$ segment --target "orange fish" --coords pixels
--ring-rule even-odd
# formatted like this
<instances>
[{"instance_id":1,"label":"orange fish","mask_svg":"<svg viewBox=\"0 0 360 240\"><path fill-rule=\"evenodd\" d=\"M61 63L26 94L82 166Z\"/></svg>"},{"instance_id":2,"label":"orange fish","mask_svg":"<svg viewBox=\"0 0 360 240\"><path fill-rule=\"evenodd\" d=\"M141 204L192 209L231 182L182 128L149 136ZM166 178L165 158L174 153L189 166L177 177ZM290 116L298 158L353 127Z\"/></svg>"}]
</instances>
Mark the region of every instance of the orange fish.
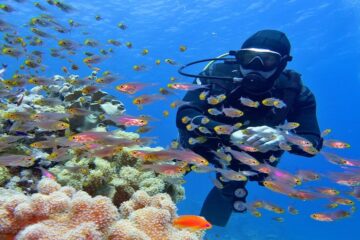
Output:
<instances>
[{"instance_id":1,"label":"orange fish","mask_svg":"<svg viewBox=\"0 0 360 240\"><path fill-rule=\"evenodd\" d=\"M320 175L312 171L306 170L299 170L297 174L298 177L304 181L315 181L320 179Z\"/></svg>"},{"instance_id":2,"label":"orange fish","mask_svg":"<svg viewBox=\"0 0 360 240\"><path fill-rule=\"evenodd\" d=\"M231 125L218 125L214 127L214 131L219 135L229 135L233 132L235 128Z\"/></svg>"},{"instance_id":3,"label":"orange fish","mask_svg":"<svg viewBox=\"0 0 360 240\"><path fill-rule=\"evenodd\" d=\"M103 140L112 136L112 134L108 132L83 132L81 133L80 133L70 136L68 140L74 142L81 143L98 142Z\"/></svg>"},{"instance_id":4,"label":"orange fish","mask_svg":"<svg viewBox=\"0 0 360 240\"><path fill-rule=\"evenodd\" d=\"M226 180L237 181L246 181L247 179L247 177L240 172L236 172L236 171L230 169L230 170L218 168L214 169L221 174Z\"/></svg>"},{"instance_id":5,"label":"orange fish","mask_svg":"<svg viewBox=\"0 0 360 240\"><path fill-rule=\"evenodd\" d=\"M212 226L205 218L201 216L191 215L184 215L178 217L173 220L173 226L177 228L184 229L189 229L190 231L194 231L205 230L210 229Z\"/></svg>"},{"instance_id":6,"label":"orange fish","mask_svg":"<svg viewBox=\"0 0 360 240\"><path fill-rule=\"evenodd\" d=\"M324 137L328 135L332 130L330 129L326 129L321 132L321 137Z\"/></svg>"},{"instance_id":7,"label":"orange fish","mask_svg":"<svg viewBox=\"0 0 360 240\"><path fill-rule=\"evenodd\" d=\"M41 121L37 121L35 125L40 128L46 130L51 131L64 130L69 128L71 126L68 123L60 121L52 120L43 120Z\"/></svg>"},{"instance_id":8,"label":"orange fish","mask_svg":"<svg viewBox=\"0 0 360 240\"><path fill-rule=\"evenodd\" d=\"M118 76L110 75L105 75L107 76L100 77L96 79L96 82L102 84L110 84L110 83L114 82L120 78Z\"/></svg>"},{"instance_id":9,"label":"orange fish","mask_svg":"<svg viewBox=\"0 0 360 240\"><path fill-rule=\"evenodd\" d=\"M266 210L274 212L280 214L285 213L285 210L279 206L276 205L268 202L263 201L262 204L263 204L262 208Z\"/></svg>"},{"instance_id":10,"label":"orange fish","mask_svg":"<svg viewBox=\"0 0 360 240\"><path fill-rule=\"evenodd\" d=\"M146 116L142 116L136 117L128 115L112 116L105 115L105 119L110 120L116 123L127 126L127 127L132 126L137 126L139 127L147 125L149 122L150 118Z\"/></svg>"},{"instance_id":11,"label":"orange fish","mask_svg":"<svg viewBox=\"0 0 360 240\"><path fill-rule=\"evenodd\" d=\"M354 205L354 202L352 200L344 198L338 197L337 197L333 199L334 202L338 204L345 205Z\"/></svg>"},{"instance_id":12,"label":"orange fish","mask_svg":"<svg viewBox=\"0 0 360 240\"><path fill-rule=\"evenodd\" d=\"M271 179L280 181L281 182L285 183L292 186L297 185L301 185L301 180L298 176L292 175L292 174L278 168L273 167L271 165L267 166L270 170L269 176L270 174Z\"/></svg>"},{"instance_id":13,"label":"orange fish","mask_svg":"<svg viewBox=\"0 0 360 240\"><path fill-rule=\"evenodd\" d=\"M76 108L74 107L72 108L67 108L66 111L68 114L78 116L84 116L89 115L93 113L92 111L80 108Z\"/></svg>"},{"instance_id":14,"label":"orange fish","mask_svg":"<svg viewBox=\"0 0 360 240\"><path fill-rule=\"evenodd\" d=\"M94 56L87 57L83 59L83 62L89 66L91 64L97 64L101 62L104 58L100 56L96 55L92 55Z\"/></svg>"},{"instance_id":15,"label":"orange fish","mask_svg":"<svg viewBox=\"0 0 360 240\"><path fill-rule=\"evenodd\" d=\"M142 65L135 65L133 66L133 70L139 72L139 71L143 71L147 70L147 67L145 65L141 64Z\"/></svg>"},{"instance_id":16,"label":"orange fish","mask_svg":"<svg viewBox=\"0 0 360 240\"><path fill-rule=\"evenodd\" d=\"M154 172L163 174L169 176L174 176L181 175L185 174L186 170L183 166L176 165L172 164L151 164L149 165L142 165L143 169L149 169L154 171Z\"/></svg>"},{"instance_id":17,"label":"orange fish","mask_svg":"<svg viewBox=\"0 0 360 240\"><path fill-rule=\"evenodd\" d=\"M323 145L331 148L336 148L341 149L346 148L350 148L350 144L340 141L331 139L327 140L325 140L323 141Z\"/></svg>"},{"instance_id":18,"label":"orange fish","mask_svg":"<svg viewBox=\"0 0 360 240\"><path fill-rule=\"evenodd\" d=\"M117 86L116 85L116 90L117 90L124 93L130 94L134 94L140 90L147 86L151 85L153 84L147 84L134 82L130 82L128 83L121 84Z\"/></svg>"},{"instance_id":19,"label":"orange fish","mask_svg":"<svg viewBox=\"0 0 360 240\"><path fill-rule=\"evenodd\" d=\"M237 144L236 146L242 150L246 152L258 152L258 149L249 145L243 144Z\"/></svg>"},{"instance_id":20,"label":"orange fish","mask_svg":"<svg viewBox=\"0 0 360 240\"><path fill-rule=\"evenodd\" d=\"M99 87L93 85L90 85L86 86L81 90L82 94L86 95L94 93L98 91L99 91Z\"/></svg>"},{"instance_id":21,"label":"orange fish","mask_svg":"<svg viewBox=\"0 0 360 240\"><path fill-rule=\"evenodd\" d=\"M30 118L30 113L28 112L6 112L2 114L2 118L6 119L13 120L25 121Z\"/></svg>"},{"instance_id":22,"label":"orange fish","mask_svg":"<svg viewBox=\"0 0 360 240\"><path fill-rule=\"evenodd\" d=\"M320 193L326 195L333 196L338 195L341 193L337 190L332 188L322 187L316 187L315 190Z\"/></svg>"},{"instance_id":23,"label":"orange fish","mask_svg":"<svg viewBox=\"0 0 360 240\"><path fill-rule=\"evenodd\" d=\"M345 159L340 156L339 156L335 154L322 151L320 153L330 162L337 165L345 165L347 163Z\"/></svg>"},{"instance_id":24,"label":"orange fish","mask_svg":"<svg viewBox=\"0 0 360 240\"><path fill-rule=\"evenodd\" d=\"M165 98L161 95L157 94L147 95L149 94L145 94L138 97L137 97L133 100L133 104L140 106L142 105L151 103L155 101L156 100L162 100Z\"/></svg>"},{"instance_id":25,"label":"orange fish","mask_svg":"<svg viewBox=\"0 0 360 240\"><path fill-rule=\"evenodd\" d=\"M314 213L309 216L315 220L320 221L324 221L328 222L336 220L350 216L350 212L344 211L345 210L341 210L330 213Z\"/></svg>"},{"instance_id":26,"label":"orange fish","mask_svg":"<svg viewBox=\"0 0 360 240\"><path fill-rule=\"evenodd\" d=\"M177 100L173 101L170 105L171 108L176 108L188 103L188 102L180 100Z\"/></svg>"},{"instance_id":27,"label":"orange fish","mask_svg":"<svg viewBox=\"0 0 360 240\"><path fill-rule=\"evenodd\" d=\"M299 190L295 191L296 192L290 194L289 196L305 201L306 200L311 200L321 197L318 194L309 192L302 190Z\"/></svg>"},{"instance_id":28,"label":"orange fish","mask_svg":"<svg viewBox=\"0 0 360 240\"><path fill-rule=\"evenodd\" d=\"M148 151L134 150L129 152L130 154L131 155L144 161L150 162L161 161L166 161L174 159L177 157L176 151L169 151L165 150L155 151Z\"/></svg>"},{"instance_id":29,"label":"orange fish","mask_svg":"<svg viewBox=\"0 0 360 240\"><path fill-rule=\"evenodd\" d=\"M171 83L167 85L168 88L180 90L184 90L189 91L198 89L203 88L204 88L204 86L195 84L183 83Z\"/></svg>"},{"instance_id":30,"label":"orange fish","mask_svg":"<svg viewBox=\"0 0 360 240\"><path fill-rule=\"evenodd\" d=\"M293 144L296 145L304 147L308 147L312 146L312 143L308 140L295 134L285 134L283 135L288 142Z\"/></svg>"},{"instance_id":31,"label":"orange fish","mask_svg":"<svg viewBox=\"0 0 360 240\"><path fill-rule=\"evenodd\" d=\"M318 154L319 152L315 147L311 146L300 146L301 149L306 152L312 155Z\"/></svg>"},{"instance_id":32,"label":"orange fish","mask_svg":"<svg viewBox=\"0 0 360 240\"><path fill-rule=\"evenodd\" d=\"M311 214L310 217L315 220L320 221L329 222L334 220L329 214L321 213L313 213L315 214Z\"/></svg>"},{"instance_id":33,"label":"orange fish","mask_svg":"<svg viewBox=\"0 0 360 240\"><path fill-rule=\"evenodd\" d=\"M174 93L173 92L168 90L168 89L162 87L162 88L159 89L159 92L163 95L173 95Z\"/></svg>"},{"instance_id":34,"label":"orange fish","mask_svg":"<svg viewBox=\"0 0 360 240\"><path fill-rule=\"evenodd\" d=\"M260 164L258 160L257 160L253 157L245 152L242 152L234 150L230 148L227 148L226 151L230 153L231 153L232 156L234 156L234 158L238 160L242 163L251 166L256 166Z\"/></svg>"},{"instance_id":35,"label":"orange fish","mask_svg":"<svg viewBox=\"0 0 360 240\"><path fill-rule=\"evenodd\" d=\"M100 149L97 145L96 148L94 150L89 152L85 154L85 156L90 157L94 157L94 156L103 158L106 157L111 157L118 153L122 151L122 146L118 146L114 145L116 146L108 146L101 148Z\"/></svg>"},{"instance_id":36,"label":"orange fish","mask_svg":"<svg viewBox=\"0 0 360 240\"><path fill-rule=\"evenodd\" d=\"M267 181L263 181L263 185L267 188L275 192L283 194L288 196L294 193L296 191L290 187L292 186L287 185L287 184L276 181L265 180Z\"/></svg>"}]
</instances>

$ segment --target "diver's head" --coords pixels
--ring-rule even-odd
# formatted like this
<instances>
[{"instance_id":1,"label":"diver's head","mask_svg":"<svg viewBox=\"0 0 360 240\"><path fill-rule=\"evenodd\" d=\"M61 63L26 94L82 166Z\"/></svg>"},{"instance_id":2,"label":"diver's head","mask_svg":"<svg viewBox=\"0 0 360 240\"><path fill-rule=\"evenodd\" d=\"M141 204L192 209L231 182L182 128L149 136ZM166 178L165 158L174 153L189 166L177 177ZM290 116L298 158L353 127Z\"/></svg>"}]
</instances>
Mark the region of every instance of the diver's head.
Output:
<instances>
[{"instance_id":1,"label":"diver's head","mask_svg":"<svg viewBox=\"0 0 360 240\"><path fill-rule=\"evenodd\" d=\"M288 61L291 61L290 50L291 46L289 41L285 34L279 31L273 30L263 30L257 32L246 40L239 51L236 51L235 55L240 65L240 71L243 76L243 84L245 89L253 93L260 93L265 92L271 89L274 83L286 66Z\"/></svg>"}]
</instances>

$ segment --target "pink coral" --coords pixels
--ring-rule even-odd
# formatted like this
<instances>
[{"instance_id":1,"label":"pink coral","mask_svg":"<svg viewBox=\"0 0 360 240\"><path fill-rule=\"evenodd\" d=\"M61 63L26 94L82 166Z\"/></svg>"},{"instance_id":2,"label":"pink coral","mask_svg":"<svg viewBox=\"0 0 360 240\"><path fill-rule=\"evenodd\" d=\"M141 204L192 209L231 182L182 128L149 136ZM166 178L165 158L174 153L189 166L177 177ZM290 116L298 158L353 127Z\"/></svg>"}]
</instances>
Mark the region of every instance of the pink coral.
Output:
<instances>
[{"instance_id":1,"label":"pink coral","mask_svg":"<svg viewBox=\"0 0 360 240\"><path fill-rule=\"evenodd\" d=\"M134 223L135 227L139 229L148 235L152 239L168 239L167 236L170 229L169 229L171 221L171 215L167 210L159 209L152 207L145 207L147 208L140 209L134 212L130 215L129 219Z\"/></svg>"},{"instance_id":2,"label":"pink coral","mask_svg":"<svg viewBox=\"0 0 360 240\"><path fill-rule=\"evenodd\" d=\"M145 234L148 237L139 239L164 240L194 240L201 239L203 232L194 233L184 230L175 229L172 225L172 221L176 214L177 209L176 206L169 195L161 193L151 197L144 191L137 191L130 200L123 203L120 207L120 213L122 217L127 217L137 230ZM119 237L116 238L116 233L112 232L113 239L123 239ZM119 224L123 225L124 223Z\"/></svg>"},{"instance_id":3,"label":"pink coral","mask_svg":"<svg viewBox=\"0 0 360 240\"><path fill-rule=\"evenodd\" d=\"M150 240L152 239L143 232L135 227L132 222L126 219L123 219L118 221L111 226L109 230L108 240Z\"/></svg>"},{"instance_id":4,"label":"pink coral","mask_svg":"<svg viewBox=\"0 0 360 240\"><path fill-rule=\"evenodd\" d=\"M75 240L79 239L90 240L162 240L196 240L201 239L202 232L196 234L183 230L178 230L172 226L172 220L176 215L176 207L168 194L157 194L151 197L144 191L135 192L131 199L120 206L120 213L109 198L101 196L92 197L85 192L68 187L62 187L52 180L44 179L38 183L39 193L29 196L6 189L0 189L0 233L1 239L31 240Z\"/></svg>"},{"instance_id":5,"label":"pink coral","mask_svg":"<svg viewBox=\"0 0 360 240\"><path fill-rule=\"evenodd\" d=\"M28 196L21 194L8 194L0 197L0 211L1 223L0 234L12 235L18 239L24 239L28 240L37 239L51 239L55 240L59 239L103 239L107 229L114 222L119 219L119 214L116 207L112 204L111 200L103 196L99 196L92 198L85 192L80 191L78 192L68 187L62 187L52 180L44 179L39 182L38 187L39 193Z\"/></svg>"},{"instance_id":6,"label":"pink coral","mask_svg":"<svg viewBox=\"0 0 360 240\"><path fill-rule=\"evenodd\" d=\"M38 183L37 188L39 192L40 193L48 195L49 194L53 192L58 191L61 187L61 185L54 181L48 178L44 178Z\"/></svg>"}]
</instances>

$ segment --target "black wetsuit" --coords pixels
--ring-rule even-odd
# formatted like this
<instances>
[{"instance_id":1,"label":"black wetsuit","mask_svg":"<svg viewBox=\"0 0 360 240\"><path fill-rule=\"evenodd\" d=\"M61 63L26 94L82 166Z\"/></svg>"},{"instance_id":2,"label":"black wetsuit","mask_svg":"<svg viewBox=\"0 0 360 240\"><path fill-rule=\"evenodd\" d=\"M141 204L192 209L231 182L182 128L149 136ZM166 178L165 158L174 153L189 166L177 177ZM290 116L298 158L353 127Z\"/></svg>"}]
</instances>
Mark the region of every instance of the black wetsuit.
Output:
<instances>
[{"instance_id":1,"label":"black wetsuit","mask_svg":"<svg viewBox=\"0 0 360 240\"><path fill-rule=\"evenodd\" d=\"M261 126L265 125L274 128L286 121L300 123L299 127L292 131L296 134L309 140L318 151L322 146L322 141L316 115L316 106L315 97L307 87L302 84L299 74L293 71L287 70L283 71L271 90L261 95L256 95L248 93L241 88L241 84L236 82L216 79L207 79L206 76L239 77L239 65L232 63L219 63L213 65L205 71L200 74L205 76L195 80L194 83L201 84L205 88L190 91L186 94L183 100L189 103L180 107L177 113L177 118L176 122L179 130L180 142L184 148L188 148L201 155L214 165L220 167L219 163L211 151L219 148L219 146L231 146L233 149L242 151L235 146L231 144L229 135L217 135L214 129L215 126L224 124L231 125L241 122L243 125L240 129L246 128L252 126ZM221 190L214 188L206 200L209 206L216 204L218 205L220 201L226 201L231 204L227 204L224 211L217 209L220 212L212 213L210 208L202 210L202 214L216 225L225 225L232 211L232 204L236 199L234 195L234 190L240 187L244 187L246 182L237 182L232 181L223 183L225 187ZM236 118L232 118L228 117L223 114L215 116L208 113L208 108L215 108L221 112L223 107L232 107L240 110L244 112L243 116ZM265 153L255 152L248 153L259 161L274 165L276 164L268 161L271 155L279 157L285 152L281 150L277 151L270 151ZM221 94L226 94L226 99L218 105L211 105L205 100L199 100L199 94L204 91L209 91L208 96L217 96ZM212 132L211 134L205 134L196 129L192 131L188 131L185 124L180 120L186 116L193 119L192 124L203 126ZM262 100L270 97L278 98L285 102L286 107L282 108L269 107L261 104ZM258 108L244 106L240 101L241 96L261 103ZM236 171L241 170L250 170L249 166L242 164L238 161L231 161L230 168ZM208 140L204 143L190 145L188 141L191 137L195 138L200 136L206 136ZM291 153L309 157L314 156L305 152L298 147L293 146ZM267 175L264 174L260 174L249 179L261 182ZM201 117L196 116L206 116L211 120L206 124L201 124ZM242 201L246 201L243 197Z\"/></svg>"}]
</instances>

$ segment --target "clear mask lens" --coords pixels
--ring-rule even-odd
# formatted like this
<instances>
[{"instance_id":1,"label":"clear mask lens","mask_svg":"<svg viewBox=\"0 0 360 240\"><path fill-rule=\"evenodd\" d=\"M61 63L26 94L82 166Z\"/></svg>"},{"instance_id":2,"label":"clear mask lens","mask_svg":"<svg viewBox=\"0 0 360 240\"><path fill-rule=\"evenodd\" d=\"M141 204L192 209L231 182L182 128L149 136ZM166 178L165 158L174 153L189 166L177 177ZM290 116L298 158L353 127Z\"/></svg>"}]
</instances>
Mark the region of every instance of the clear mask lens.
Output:
<instances>
[{"instance_id":1,"label":"clear mask lens","mask_svg":"<svg viewBox=\"0 0 360 240\"><path fill-rule=\"evenodd\" d=\"M259 51L247 49L242 49L238 51L236 56L239 62L244 68L248 68L265 71L270 71L280 65L282 58L282 56L278 53L273 51L267 50Z\"/></svg>"}]
</instances>

